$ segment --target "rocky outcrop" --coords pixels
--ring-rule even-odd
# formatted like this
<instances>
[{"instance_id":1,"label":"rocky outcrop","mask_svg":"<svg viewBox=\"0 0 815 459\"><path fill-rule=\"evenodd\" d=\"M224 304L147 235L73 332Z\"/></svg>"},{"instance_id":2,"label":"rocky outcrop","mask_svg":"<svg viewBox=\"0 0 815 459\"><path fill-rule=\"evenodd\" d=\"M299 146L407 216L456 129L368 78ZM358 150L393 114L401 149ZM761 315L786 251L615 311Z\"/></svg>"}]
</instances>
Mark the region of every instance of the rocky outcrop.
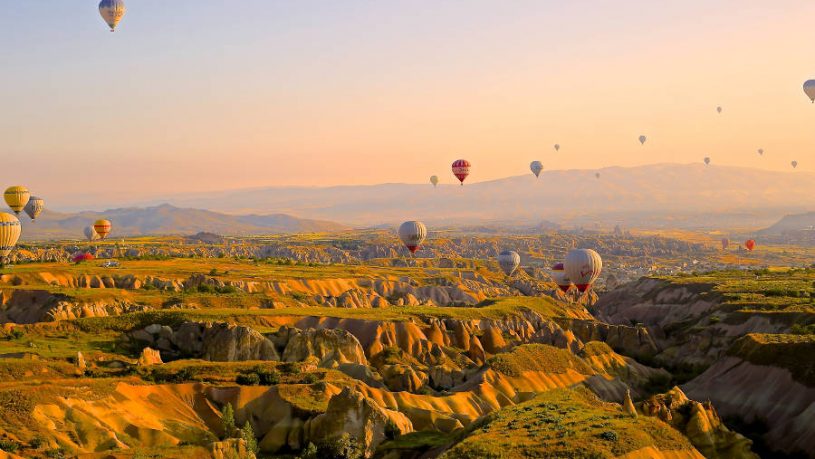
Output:
<instances>
[{"instance_id":1,"label":"rocky outcrop","mask_svg":"<svg viewBox=\"0 0 815 459\"><path fill-rule=\"evenodd\" d=\"M758 459L757 455L751 451L752 441L726 427L710 402L701 403L687 398L680 388L676 387L666 393L652 396L638 404L639 412L645 415L659 418L684 434L698 450L708 458L715 459Z\"/></svg>"},{"instance_id":2,"label":"rocky outcrop","mask_svg":"<svg viewBox=\"0 0 815 459\"><path fill-rule=\"evenodd\" d=\"M247 449L246 442L242 439L229 439L219 442L214 442L209 445L209 452L212 459L256 459L256 455Z\"/></svg>"},{"instance_id":3,"label":"rocky outcrop","mask_svg":"<svg viewBox=\"0 0 815 459\"><path fill-rule=\"evenodd\" d=\"M158 351L147 347L142 350L142 351L138 361L138 366L146 366L159 365L163 363L160 355Z\"/></svg>"},{"instance_id":4,"label":"rocky outcrop","mask_svg":"<svg viewBox=\"0 0 815 459\"><path fill-rule=\"evenodd\" d=\"M414 427L411 422L404 414L384 408L362 394L346 386L341 392L330 399L326 412L306 422L304 426L305 439L315 442L338 438L346 433L361 443L364 447L366 457L371 457L375 449L385 438L386 428L389 424L397 429L402 434L412 432Z\"/></svg>"},{"instance_id":5,"label":"rocky outcrop","mask_svg":"<svg viewBox=\"0 0 815 459\"><path fill-rule=\"evenodd\" d=\"M354 364L367 365L367 359L360 343L355 336L344 330L321 329L321 330L310 329L304 331L296 330L290 334L281 359L287 362L297 362L304 361L309 357L313 356L317 358L320 366L333 368L341 364L350 363Z\"/></svg>"},{"instance_id":6,"label":"rocky outcrop","mask_svg":"<svg viewBox=\"0 0 815 459\"><path fill-rule=\"evenodd\" d=\"M594 320L562 319L556 319L563 327L573 332L576 337L583 342L596 341L604 342L617 351L635 357L653 357L659 352L659 348L646 327L621 325L612 325Z\"/></svg>"}]
</instances>

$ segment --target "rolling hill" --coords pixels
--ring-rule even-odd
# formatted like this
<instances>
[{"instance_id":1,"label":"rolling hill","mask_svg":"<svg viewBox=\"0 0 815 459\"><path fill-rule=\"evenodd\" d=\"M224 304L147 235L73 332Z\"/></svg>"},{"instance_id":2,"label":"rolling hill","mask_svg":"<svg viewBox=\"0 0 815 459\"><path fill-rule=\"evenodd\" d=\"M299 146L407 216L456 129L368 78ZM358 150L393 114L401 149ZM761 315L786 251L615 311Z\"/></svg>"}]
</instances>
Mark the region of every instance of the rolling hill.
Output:
<instances>
[{"instance_id":1,"label":"rolling hill","mask_svg":"<svg viewBox=\"0 0 815 459\"><path fill-rule=\"evenodd\" d=\"M348 228L341 224L319 220L303 219L283 214L259 215L228 215L212 211L187 208L180 208L165 204L157 206L142 208L134 207L108 210L103 212L60 213L46 210L34 223L26 217L21 217L24 226L23 233L23 240L33 240L81 237L83 228L99 218L107 218L114 222L114 236L162 235L175 234L182 235L193 234L204 231L226 235L247 235L298 232L321 232L342 230Z\"/></svg>"}]
</instances>

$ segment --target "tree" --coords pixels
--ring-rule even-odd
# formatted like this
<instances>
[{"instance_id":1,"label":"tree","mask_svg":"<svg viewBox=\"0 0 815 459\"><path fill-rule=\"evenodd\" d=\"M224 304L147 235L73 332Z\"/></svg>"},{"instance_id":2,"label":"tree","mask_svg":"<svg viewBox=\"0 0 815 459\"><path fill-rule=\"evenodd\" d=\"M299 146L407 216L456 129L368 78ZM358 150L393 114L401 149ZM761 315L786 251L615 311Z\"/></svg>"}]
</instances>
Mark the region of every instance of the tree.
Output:
<instances>
[{"instance_id":1,"label":"tree","mask_svg":"<svg viewBox=\"0 0 815 459\"><path fill-rule=\"evenodd\" d=\"M247 450L253 453L258 453L258 446L257 441L251 424L248 419L240 431L240 437L245 441Z\"/></svg>"},{"instance_id":2,"label":"tree","mask_svg":"<svg viewBox=\"0 0 815 459\"><path fill-rule=\"evenodd\" d=\"M236 436L237 431L234 414L234 410L231 403L227 403L223 408L221 412L222 418L222 423L224 434L223 439L232 438Z\"/></svg>"}]
</instances>

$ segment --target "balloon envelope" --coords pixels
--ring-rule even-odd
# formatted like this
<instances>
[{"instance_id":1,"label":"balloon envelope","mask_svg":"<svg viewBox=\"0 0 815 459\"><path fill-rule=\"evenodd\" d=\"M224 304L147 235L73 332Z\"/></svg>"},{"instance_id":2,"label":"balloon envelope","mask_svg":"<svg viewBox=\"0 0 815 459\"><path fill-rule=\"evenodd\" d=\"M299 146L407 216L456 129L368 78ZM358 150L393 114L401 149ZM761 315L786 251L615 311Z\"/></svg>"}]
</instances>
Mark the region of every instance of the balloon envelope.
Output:
<instances>
[{"instance_id":1,"label":"balloon envelope","mask_svg":"<svg viewBox=\"0 0 815 459\"><path fill-rule=\"evenodd\" d=\"M754 248L756 244L754 240L750 239L750 240L745 241L744 245L745 247L748 251L752 251Z\"/></svg>"},{"instance_id":2,"label":"balloon envelope","mask_svg":"<svg viewBox=\"0 0 815 459\"><path fill-rule=\"evenodd\" d=\"M803 88L806 95L810 98L813 103L815 103L815 80L809 80L804 83Z\"/></svg>"},{"instance_id":3,"label":"balloon envelope","mask_svg":"<svg viewBox=\"0 0 815 459\"><path fill-rule=\"evenodd\" d=\"M794 160L792 161L791 162L791 166L794 168L796 168L798 164L798 162Z\"/></svg>"},{"instance_id":4,"label":"balloon envelope","mask_svg":"<svg viewBox=\"0 0 815 459\"><path fill-rule=\"evenodd\" d=\"M556 284L562 292L567 292L573 284L566 274L563 263L557 263L552 268L552 277Z\"/></svg>"},{"instance_id":5,"label":"balloon envelope","mask_svg":"<svg viewBox=\"0 0 815 459\"><path fill-rule=\"evenodd\" d=\"M14 248L21 234L21 224L16 216L6 213L0 213L0 258L8 257L11 252Z\"/></svg>"},{"instance_id":6,"label":"balloon envelope","mask_svg":"<svg viewBox=\"0 0 815 459\"><path fill-rule=\"evenodd\" d=\"M639 138L640 143L643 144L645 143L647 139L645 135L640 135Z\"/></svg>"},{"instance_id":7,"label":"balloon envelope","mask_svg":"<svg viewBox=\"0 0 815 459\"><path fill-rule=\"evenodd\" d=\"M430 181L431 183L434 187L437 186L437 185L439 181L438 177L435 175L434 175L430 177Z\"/></svg>"},{"instance_id":8,"label":"balloon envelope","mask_svg":"<svg viewBox=\"0 0 815 459\"><path fill-rule=\"evenodd\" d=\"M454 175L458 178L462 185L463 185L464 180L469 176L471 164L468 161L463 159L459 159L452 163L452 171Z\"/></svg>"},{"instance_id":9,"label":"balloon envelope","mask_svg":"<svg viewBox=\"0 0 815 459\"><path fill-rule=\"evenodd\" d=\"M45 205L45 201L41 198L32 196L29 200L24 209L26 213L32 220L36 220L43 210Z\"/></svg>"},{"instance_id":10,"label":"balloon envelope","mask_svg":"<svg viewBox=\"0 0 815 459\"><path fill-rule=\"evenodd\" d=\"M558 150L559 152L560 146L559 144L555 144L554 147L554 148L557 152Z\"/></svg>"},{"instance_id":11,"label":"balloon envelope","mask_svg":"<svg viewBox=\"0 0 815 459\"><path fill-rule=\"evenodd\" d=\"M110 28L112 33L126 12L124 0L102 0L99 4L99 12L105 22Z\"/></svg>"},{"instance_id":12,"label":"balloon envelope","mask_svg":"<svg viewBox=\"0 0 815 459\"><path fill-rule=\"evenodd\" d=\"M758 148L758 153L759 155L763 155L764 151L763 147L762 149L761 147L759 150Z\"/></svg>"},{"instance_id":13,"label":"balloon envelope","mask_svg":"<svg viewBox=\"0 0 815 459\"><path fill-rule=\"evenodd\" d=\"M11 210L18 214L24 209L30 198L30 194L27 188L20 186L11 186L5 190L4 195L5 201Z\"/></svg>"},{"instance_id":14,"label":"balloon envelope","mask_svg":"<svg viewBox=\"0 0 815 459\"><path fill-rule=\"evenodd\" d=\"M564 264L564 269L567 276L576 286L580 292L585 292L596 280L599 276L602 270L602 260L598 253L590 249L572 249L567 255Z\"/></svg>"},{"instance_id":15,"label":"balloon envelope","mask_svg":"<svg viewBox=\"0 0 815 459\"><path fill-rule=\"evenodd\" d=\"M530 169L537 178L540 174L543 169L542 163L539 161L534 161L530 163Z\"/></svg>"},{"instance_id":16,"label":"balloon envelope","mask_svg":"<svg viewBox=\"0 0 815 459\"><path fill-rule=\"evenodd\" d=\"M93 225L92 225L85 227L83 233L87 241L92 241L98 238L99 236L95 230Z\"/></svg>"},{"instance_id":17,"label":"balloon envelope","mask_svg":"<svg viewBox=\"0 0 815 459\"><path fill-rule=\"evenodd\" d=\"M722 249L725 250L728 248L730 242L729 239L725 238L724 237L721 241Z\"/></svg>"},{"instance_id":18,"label":"balloon envelope","mask_svg":"<svg viewBox=\"0 0 815 459\"><path fill-rule=\"evenodd\" d=\"M520 264L520 257L518 253L513 251L501 251L498 257L498 263L503 272L508 276L510 276L513 274Z\"/></svg>"},{"instance_id":19,"label":"balloon envelope","mask_svg":"<svg viewBox=\"0 0 815 459\"><path fill-rule=\"evenodd\" d=\"M108 220L100 219L95 222L93 226L94 229L100 238L104 240L108 235L111 232L112 226L111 222Z\"/></svg>"},{"instance_id":20,"label":"balloon envelope","mask_svg":"<svg viewBox=\"0 0 815 459\"><path fill-rule=\"evenodd\" d=\"M421 222L417 221L405 221L399 228L398 233L399 237L411 253L415 253L420 247L422 243L426 238L427 232L425 225Z\"/></svg>"},{"instance_id":21,"label":"balloon envelope","mask_svg":"<svg viewBox=\"0 0 815 459\"><path fill-rule=\"evenodd\" d=\"M717 111L720 115L721 114L723 109L721 108L723 107L719 106L717 107Z\"/></svg>"},{"instance_id":22,"label":"balloon envelope","mask_svg":"<svg viewBox=\"0 0 815 459\"><path fill-rule=\"evenodd\" d=\"M710 161L710 158L709 157L705 157L704 159L704 163L707 165L709 165Z\"/></svg>"}]
</instances>

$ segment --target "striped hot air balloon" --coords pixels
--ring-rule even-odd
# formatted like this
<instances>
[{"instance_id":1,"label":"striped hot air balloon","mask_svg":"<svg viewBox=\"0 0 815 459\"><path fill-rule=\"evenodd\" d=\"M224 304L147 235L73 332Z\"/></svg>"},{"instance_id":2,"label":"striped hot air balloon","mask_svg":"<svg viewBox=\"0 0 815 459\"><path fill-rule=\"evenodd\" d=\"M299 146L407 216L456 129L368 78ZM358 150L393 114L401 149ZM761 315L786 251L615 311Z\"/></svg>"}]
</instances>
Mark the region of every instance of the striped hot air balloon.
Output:
<instances>
[{"instance_id":1,"label":"striped hot air balloon","mask_svg":"<svg viewBox=\"0 0 815 459\"><path fill-rule=\"evenodd\" d=\"M501 251L498 257L498 263L501 269L507 276L511 276L520 265L520 257L517 252L505 250L507 251Z\"/></svg>"},{"instance_id":2,"label":"striped hot air balloon","mask_svg":"<svg viewBox=\"0 0 815 459\"><path fill-rule=\"evenodd\" d=\"M18 214L24 209L30 198L30 194L27 188L20 186L11 186L5 190L4 197L5 201L11 210Z\"/></svg>"},{"instance_id":3,"label":"striped hot air balloon","mask_svg":"<svg viewBox=\"0 0 815 459\"><path fill-rule=\"evenodd\" d=\"M31 219L33 222L40 215L43 210L45 206L45 201L38 197L32 196L29 200L24 209L26 213Z\"/></svg>"},{"instance_id":4,"label":"striped hot air balloon","mask_svg":"<svg viewBox=\"0 0 815 459\"><path fill-rule=\"evenodd\" d=\"M452 163L452 171L454 175L458 178L462 186L464 181L470 173L470 169L471 165L468 161L463 159L459 159Z\"/></svg>"},{"instance_id":5,"label":"striped hot air balloon","mask_svg":"<svg viewBox=\"0 0 815 459\"><path fill-rule=\"evenodd\" d=\"M0 264L11 252L14 248L21 234L21 224L16 216L6 213L0 213Z\"/></svg>"},{"instance_id":6,"label":"striped hot air balloon","mask_svg":"<svg viewBox=\"0 0 815 459\"><path fill-rule=\"evenodd\" d=\"M94 229L100 238L104 240L108 235L111 232L112 226L111 222L109 220L101 219L95 222L93 226Z\"/></svg>"},{"instance_id":7,"label":"striped hot air balloon","mask_svg":"<svg viewBox=\"0 0 815 459\"><path fill-rule=\"evenodd\" d=\"M581 293L589 289L599 276L602 269L602 260L599 254L593 250L589 249L572 249L567 255L564 264L566 274L575 285Z\"/></svg>"},{"instance_id":8,"label":"striped hot air balloon","mask_svg":"<svg viewBox=\"0 0 815 459\"><path fill-rule=\"evenodd\" d=\"M126 13L126 8L124 0L101 0L99 4L99 12L106 24L110 27L110 31L114 32L116 27Z\"/></svg>"},{"instance_id":9,"label":"striped hot air balloon","mask_svg":"<svg viewBox=\"0 0 815 459\"><path fill-rule=\"evenodd\" d=\"M411 253L415 253L420 247L427 235L427 230L424 224L418 221L406 221L399 227L398 234L401 240Z\"/></svg>"}]
</instances>

